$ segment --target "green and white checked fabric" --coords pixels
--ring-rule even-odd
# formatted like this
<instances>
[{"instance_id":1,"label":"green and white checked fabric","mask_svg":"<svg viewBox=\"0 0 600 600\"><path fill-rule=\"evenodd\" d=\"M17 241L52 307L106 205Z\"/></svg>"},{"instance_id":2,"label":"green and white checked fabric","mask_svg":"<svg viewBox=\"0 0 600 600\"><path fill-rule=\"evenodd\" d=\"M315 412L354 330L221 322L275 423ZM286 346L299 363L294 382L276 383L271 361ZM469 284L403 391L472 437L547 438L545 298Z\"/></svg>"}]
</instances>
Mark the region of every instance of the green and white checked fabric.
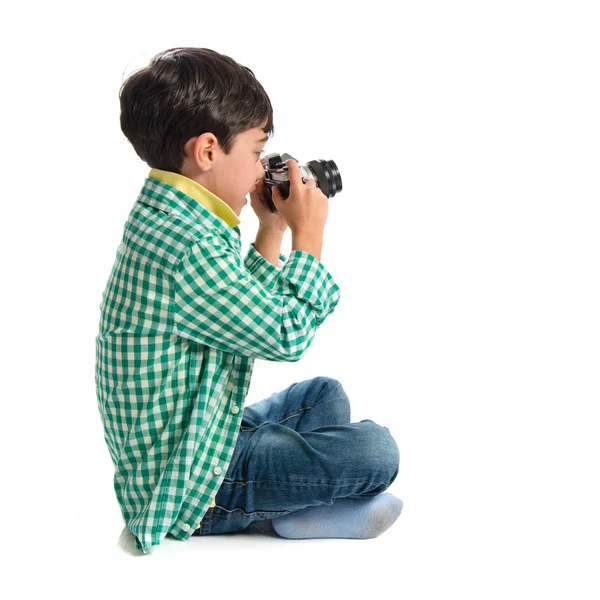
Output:
<instances>
[{"instance_id":1,"label":"green and white checked fabric","mask_svg":"<svg viewBox=\"0 0 600 600\"><path fill-rule=\"evenodd\" d=\"M306 251L293 250L287 258L281 254L282 269L270 264L251 244L243 262L239 227L232 227L183 191L158 179L147 178L125 224L123 237L102 296L99 332L96 338L96 380L97 398L106 442L115 468L114 487L127 528L135 535L137 548L145 553L169 534L180 540L188 540L212 504L229 466L238 435L255 358L274 361L297 361L306 353L319 326L334 309L340 298L340 289L322 263Z\"/></svg>"}]
</instances>

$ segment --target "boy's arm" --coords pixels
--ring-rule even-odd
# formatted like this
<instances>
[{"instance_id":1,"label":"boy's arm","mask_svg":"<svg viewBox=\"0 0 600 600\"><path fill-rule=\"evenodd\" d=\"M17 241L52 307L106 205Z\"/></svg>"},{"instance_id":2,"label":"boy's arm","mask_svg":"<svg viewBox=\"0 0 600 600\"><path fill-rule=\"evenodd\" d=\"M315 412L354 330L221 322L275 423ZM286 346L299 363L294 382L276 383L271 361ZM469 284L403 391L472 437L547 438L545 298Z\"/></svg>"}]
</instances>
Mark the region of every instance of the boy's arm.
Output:
<instances>
[{"instance_id":1,"label":"boy's arm","mask_svg":"<svg viewBox=\"0 0 600 600\"><path fill-rule=\"evenodd\" d=\"M284 234L284 232L265 228L259 225L254 246L258 251L268 262L277 267L280 254L281 245Z\"/></svg>"},{"instance_id":2,"label":"boy's arm","mask_svg":"<svg viewBox=\"0 0 600 600\"><path fill-rule=\"evenodd\" d=\"M285 233L265 229L259 226L255 242L251 244L244 260L244 264L257 280L270 290L274 289L282 267L286 259L285 255L280 253L281 243Z\"/></svg>"},{"instance_id":3,"label":"boy's arm","mask_svg":"<svg viewBox=\"0 0 600 600\"><path fill-rule=\"evenodd\" d=\"M333 278L321 262L305 251L293 250L281 270L263 261L279 274L271 289L259 282L243 263L240 256L217 236L195 241L178 266L174 279L173 301L172 310L175 333L199 343L230 353L273 361L297 361L302 357L310 345L318 327L335 308L340 298L340 290Z\"/></svg>"}]
</instances>

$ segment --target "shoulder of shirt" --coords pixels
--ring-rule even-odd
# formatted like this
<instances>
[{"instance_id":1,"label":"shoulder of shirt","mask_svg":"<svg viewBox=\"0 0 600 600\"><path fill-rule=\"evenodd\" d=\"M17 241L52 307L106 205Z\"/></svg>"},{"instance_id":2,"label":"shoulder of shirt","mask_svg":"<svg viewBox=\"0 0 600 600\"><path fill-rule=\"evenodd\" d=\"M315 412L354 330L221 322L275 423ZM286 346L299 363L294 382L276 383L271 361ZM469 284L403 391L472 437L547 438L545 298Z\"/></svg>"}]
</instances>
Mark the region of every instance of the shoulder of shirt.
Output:
<instances>
[{"instance_id":1,"label":"shoulder of shirt","mask_svg":"<svg viewBox=\"0 0 600 600\"><path fill-rule=\"evenodd\" d=\"M123 233L122 245L126 252L132 252L140 256L147 262L154 263L169 270L176 267L195 245L201 245L207 247L216 247L227 242L216 232L201 223L191 220L180 214L175 212L152 215L144 214L146 206L136 203L132 209Z\"/></svg>"},{"instance_id":2,"label":"shoulder of shirt","mask_svg":"<svg viewBox=\"0 0 600 600\"><path fill-rule=\"evenodd\" d=\"M179 210L162 210L164 204L169 204L168 199L159 197L162 191L159 187L152 195L142 195L142 204L153 206L160 209L154 214L140 214L144 210L137 201L129 218L130 226L126 230L126 246L133 248L152 262L156 262L172 270L177 270L183 259L195 249L202 249L204 253L223 255L223 251L237 254L239 250L236 246L239 241L240 232L238 224L228 223L236 233L233 237L225 235L212 225L210 221L191 218ZM173 184L181 185L181 180L187 179L179 175L154 169L149 174L158 177L161 184L166 183L168 187L168 193L186 193L177 188L173 189ZM221 200L215 197L219 204L230 210ZM162 181L167 175L172 178ZM193 201L203 198L197 196ZM190 182L199 188L198 184ZM222 218L222 211L218 211Z\"/></svg>"}]
</instances>

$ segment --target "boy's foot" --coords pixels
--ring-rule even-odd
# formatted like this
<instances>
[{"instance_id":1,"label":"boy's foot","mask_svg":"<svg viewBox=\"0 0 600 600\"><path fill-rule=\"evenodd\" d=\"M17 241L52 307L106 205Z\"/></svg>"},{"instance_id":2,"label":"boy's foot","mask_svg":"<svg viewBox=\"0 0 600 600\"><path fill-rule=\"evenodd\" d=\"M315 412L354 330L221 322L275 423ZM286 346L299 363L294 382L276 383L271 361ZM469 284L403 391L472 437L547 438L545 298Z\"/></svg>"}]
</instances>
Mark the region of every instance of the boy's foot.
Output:
<instances>
[{"instance_id":1,"label":"boy's foot","mask_svg":"<svg viewBox=\"0 0 600 600\"><path fill-rule=\"evenodd\" d=\"M272 520L272 526L276 533L282 537L295 539L316 538L372 538L378 536L390 527L400 515L404 502L390 493L386 492L373 497L355 499L351 498L338 498L330 505L323 505L311 506Z\"/></svg>"}]
</instances>

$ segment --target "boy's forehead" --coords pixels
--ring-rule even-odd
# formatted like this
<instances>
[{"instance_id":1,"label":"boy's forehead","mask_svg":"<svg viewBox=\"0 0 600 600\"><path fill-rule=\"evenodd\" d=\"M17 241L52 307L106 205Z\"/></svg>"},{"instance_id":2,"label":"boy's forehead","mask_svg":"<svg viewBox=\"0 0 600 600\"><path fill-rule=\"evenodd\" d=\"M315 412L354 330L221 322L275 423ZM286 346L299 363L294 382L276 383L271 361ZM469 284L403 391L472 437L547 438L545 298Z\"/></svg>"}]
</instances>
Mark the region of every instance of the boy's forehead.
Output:
<instances>
[{"instance_id":1,"label":"boy's forehead","mask_svg":"<svg viewBox=\"0 0 600 600\"><path fill-rule=\"evenodd\" d=\"M258 127L245 131L243 134L250 142L257 142L261 143L267 141L268 137L263 128Z\"/></svg>"}]
</instances>

